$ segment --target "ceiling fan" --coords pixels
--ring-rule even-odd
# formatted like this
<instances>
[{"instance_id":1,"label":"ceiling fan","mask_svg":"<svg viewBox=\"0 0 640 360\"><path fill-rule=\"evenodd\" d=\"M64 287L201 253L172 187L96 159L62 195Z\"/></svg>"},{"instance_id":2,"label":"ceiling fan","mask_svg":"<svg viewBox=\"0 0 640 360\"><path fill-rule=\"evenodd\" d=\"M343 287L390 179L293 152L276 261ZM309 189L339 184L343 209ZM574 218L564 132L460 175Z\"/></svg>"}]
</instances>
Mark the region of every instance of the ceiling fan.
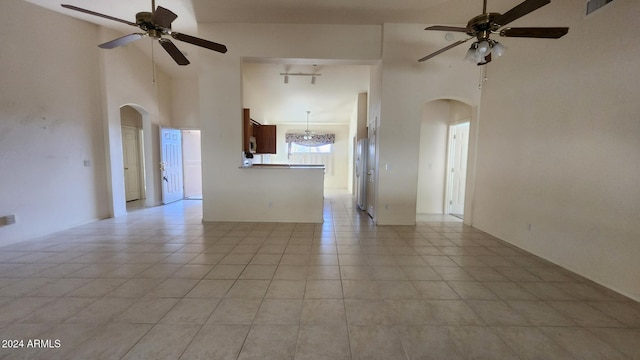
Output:
<instances>
[{"instance_id":1,"label":"ceiling fan","mask_svg":"<svg viewBox=\"0 0 640 360\"><path fill-rule=\"evenodd\" d=\"M490 39L490 35L496 33L504 37L516 37L557 39L567 34L569 27L523 27L517 28L503 27L515 20L536 10L550 3L550 0L526 0L503 14L487 12L487 0L483 1L483 13L471 19L465 27L460 27L436 25L425 28L425 30L456 32L463 32L471 37L457 41L448 46L417 60L420 62L425 61L472 39L477 39L468 51L465 59L480 66L491 62L492 54L502 56L506 50L504 46L495 40Z\"/></svg>"},{"instance_id":2,"label":"ceiling fan","mask_svg":"<svg viewBox=\"0 0 640 360\"><path fill-rule=\"evenodd\" d=\"M136 23L106 15L67 4L62 4L61 6L68 9L104 18L140 28L145 33L133 33L110 41L99 45L100 48L106 49L110 49L127 44L147 36L157 40L178 65L188 65L190 62L171 40L162 36L170 36L175 39L181 41L222 53L228 52L226 46L218 43L192 36L172 31L171 24L178 16L171 11L160 6L155 7L155 0L152 0L152 12L140 12L136 14Z\"/></svg>"}]
</instances>

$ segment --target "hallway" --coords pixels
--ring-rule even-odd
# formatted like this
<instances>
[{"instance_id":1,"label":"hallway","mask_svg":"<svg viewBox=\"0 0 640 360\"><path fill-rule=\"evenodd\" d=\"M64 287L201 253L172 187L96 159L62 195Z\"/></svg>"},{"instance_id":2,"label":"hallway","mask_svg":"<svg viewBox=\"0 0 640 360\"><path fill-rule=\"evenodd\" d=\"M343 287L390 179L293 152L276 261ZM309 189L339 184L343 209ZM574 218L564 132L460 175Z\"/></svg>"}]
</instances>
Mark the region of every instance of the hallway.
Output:
<instances>
[{"instance_id":1,"label":"hallway","mask_svg":"<svg viewBox=\"0 0 640 360\"><path fill-rule=\"evenodd\" d=\"M264 223L202 223L202 201L192 200L128 212L127 216L95 222L33 241L1 248L0 256L0 332L3 339L24 339L25 348L0 349L2 359L473 359L640 359L640 305L554 265L459 222L433 218L414 226L376 226L355 206L349 194L329 194L325 200L323 224ZM51 348L26 348L27 339L51 340Z\"/></svg>"}]
</instances>

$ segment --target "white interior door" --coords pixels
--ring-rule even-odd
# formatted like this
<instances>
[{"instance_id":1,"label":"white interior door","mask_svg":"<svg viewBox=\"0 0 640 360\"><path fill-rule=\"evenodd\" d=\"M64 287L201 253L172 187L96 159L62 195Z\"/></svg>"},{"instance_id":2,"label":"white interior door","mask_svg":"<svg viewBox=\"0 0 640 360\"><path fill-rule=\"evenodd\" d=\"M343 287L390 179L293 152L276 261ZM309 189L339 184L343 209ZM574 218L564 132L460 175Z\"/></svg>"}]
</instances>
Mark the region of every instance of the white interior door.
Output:
<instances>
[{"instance_id":1,"label":"white interior door","mask_svg":"<svg viewBox=\"0 0 640 360\"><path fill-rule=\"evenodd\" d=\"M464 206L466 181L468 146L469 128L470 123L466 122L450 126L449 137L449 166L448 197L447 201L449 214L460 215L464 215Z\"/></svg>"},{"instance_id":2,"label":"white interior door","mask_svg":"<svg viewBox=\"0 0 640 360\"><path fill-rule=\"evenodd\" d=\"M132 127L122 126L122 133L123 155L124 171L125 187L126 201L138 200L141 198L140 177L140 168L139 159L140 155L138 137L138 130Z\"/></svg>"},{"instance_id":3,"label":"white interior door","mask_svg":"<svg viewBox=\"0 0 640 360\"><path fill-rule=\"evenodd\" d=\"M161 138L161 161L160 166L162 181L162 203L166 204L183 199L184 195L183 181L182 150L181 131L177 129L165 128L161 128L160 134Z\"/></svg>"}]
</instances>

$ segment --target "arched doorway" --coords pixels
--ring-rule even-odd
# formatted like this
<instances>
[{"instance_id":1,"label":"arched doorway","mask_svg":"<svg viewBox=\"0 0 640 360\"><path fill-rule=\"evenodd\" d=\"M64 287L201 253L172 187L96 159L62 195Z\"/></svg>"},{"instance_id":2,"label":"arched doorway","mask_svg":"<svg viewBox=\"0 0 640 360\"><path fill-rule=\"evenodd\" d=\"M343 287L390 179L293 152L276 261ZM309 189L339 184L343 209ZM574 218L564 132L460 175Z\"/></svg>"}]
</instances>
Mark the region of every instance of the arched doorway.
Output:
<instances>
[{"instance_id":1,"label":"arched doorway","mask_svg":"<svg viewBox=\"0 0 640 360\"><path fill-rule=\"evenodd\" d=\"M144 154L144 143L142 115L139 111L128 105L120 107L121 132L122 136L123 167L126 207L128 211L139 208L144 207L146 197L145 172L144 165L145 161Z\"/></svg>"},{"instance_id":2,"label":"arched doorway","mask_svg":"<svg viewBox=\"0 0 640 360\"><path fill-rule=\"evenodd\" d=\"M428 220L430 215L444 215L453 214L466 219L470 222L471 214L466 214L466 210L470 209L467 199L471 198L472 193L467 190L465 184L470 183L468 174L468 170L473 168L473 161L469 162L470 156L474 156L469 149L473 142L472 135L476 129L477 108L471 106L464 102L452 99L439 99L425 103L422 109L417 190L416 207L416 221ZM464 123L469 125L465 130ZM459 163L464 159L464 164Z\"/></svg>"},{"instance_id":3,"label":"arched doorway","mask_svg":"<svg viewBox=\"0 0 640 360\"><path fill-rule=\"evenodd\" d=\"M111 204L111 216L117 217L126 213L126 199L124 165L122 121L121 116L128 114L140 118L142 138L140 142L140 153L144 160L141 171L144 175L141 186L144 190L144 207L156 206L160 204L160 195L158 189L160 189L158 160L159 148L159 126L152 123L150 113L142 106L132 103L127 103L118 107L117 117L114 116L110 122L107 141L108 147L108 157L110 186L109 188Z\"/></svg>"}]
</instances>

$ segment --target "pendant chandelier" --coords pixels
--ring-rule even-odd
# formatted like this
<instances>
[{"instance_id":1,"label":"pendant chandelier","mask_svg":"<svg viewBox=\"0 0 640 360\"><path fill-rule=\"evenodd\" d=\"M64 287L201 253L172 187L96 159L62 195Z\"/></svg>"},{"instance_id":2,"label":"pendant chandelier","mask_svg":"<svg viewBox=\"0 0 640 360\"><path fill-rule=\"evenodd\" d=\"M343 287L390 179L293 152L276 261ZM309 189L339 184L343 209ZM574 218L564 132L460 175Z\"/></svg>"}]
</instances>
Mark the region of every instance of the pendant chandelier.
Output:
<instances>
[{"instance_id":1,"label":"pendant chandelier","mask_svg":"<svg viewBox=\"0 0 640 360\"><path fill-rule=\"evenodd\" d=\"M305 140L311 140L313 137L311 132L309 129L309 119L310 111L306 110L307 116L307 126L303 136L304 141Z\"/></svg>"}]
</instances>

